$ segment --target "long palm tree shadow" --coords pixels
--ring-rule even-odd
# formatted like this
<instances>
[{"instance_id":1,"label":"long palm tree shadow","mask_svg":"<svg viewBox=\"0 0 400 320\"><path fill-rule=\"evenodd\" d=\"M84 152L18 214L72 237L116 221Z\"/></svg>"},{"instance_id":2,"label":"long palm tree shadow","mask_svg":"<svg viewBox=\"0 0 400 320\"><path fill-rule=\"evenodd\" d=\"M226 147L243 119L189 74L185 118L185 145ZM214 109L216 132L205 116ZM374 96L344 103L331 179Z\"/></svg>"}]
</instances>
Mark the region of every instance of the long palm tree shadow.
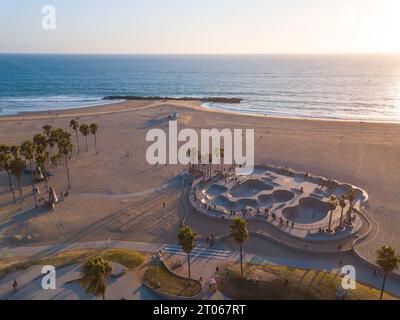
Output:
<instances>
[{"instance_id":1,"label":"long palm tree shadow","mask_svg":"<svg viewBox=\"0 0 400 320\"><path fill-rule=\"evenodd\" d=\"M134 215L130 221L137 221L138 217L143 217L134 225L140 227L142 221L147 218L151 219L151 213L146 208L147 204L154 202L153 208L159 207L160 200L167 199L172 195L176 193L176 188L166 189L162 191L156 192L134 203L127 207L111 213L95 222L86 228L80 230L64 241L64 244L60 244L55 246L51 246L42 250L35 254L32 258L36 259L59 252L68 247L70 244L84 241L91 238L92 236L101 232L114 223L120 218L130 213ZM124 231L125 235L115 240L125 240L131 237L130 236L129 232L132 232L132 227ZM160 242L164 239L159 233L158 236ZM146 209L138 214L134 213L141 209ZM119 222L120 226L127 224L123 221ZM156 228L160 228L160 224L154 227Z\"/></svg>"},{"instance_id":2,"label":"long palm tree shadow","mask_svg":"<svg viewBox=\"0 0 400 320\"><path fill-rule=\"evenodd\" d=\"M310 281L309 286L308 284L307 289L310 289L313 285L319 275L320 275L321 271L316 271L313 277Z\"/></svg>"},{"instance_id":3,"label":"long palm tree shadow","mask_svg":"<svg viewBox=\"0 0 400 320\"><path fill-rule=\"evenodd\" d=\"M4 229L13 225L23 223L32 219L35 218L39 217L47 213L50 211L46 205L45 205L38 207L30 209L30 210L15 214L8 220L0 225L0 231Z\"/></svg>"},{"instance_id":4,"label":"long palm tree shadow","mask_svg":"<svg viewBox=\"0 0 400 320\"><path fill-rule=\"evenodd\" d=\"M67 243L72 243L81 241L88 238L95 233L101 231L104 227L108 227L114 223L120 218L130 213L134 213L143 208L154 199L154 194L151 195L140 200L127 207L112 213L101 219L96 222L88 227L78 232L67 240ZM146 210L138 214L134 214L134 216L131 220L137 219L142 216L146 218L145 216L149 214ZM172 190L166 193L165 192L157 193L163 195L168 196L169 192L171 195L174 191ZM122 224L126 225L126 222L120 222L120 226ZM123 239L129 237L127 236L120 238Z\"/></svg>"}]
</instances>

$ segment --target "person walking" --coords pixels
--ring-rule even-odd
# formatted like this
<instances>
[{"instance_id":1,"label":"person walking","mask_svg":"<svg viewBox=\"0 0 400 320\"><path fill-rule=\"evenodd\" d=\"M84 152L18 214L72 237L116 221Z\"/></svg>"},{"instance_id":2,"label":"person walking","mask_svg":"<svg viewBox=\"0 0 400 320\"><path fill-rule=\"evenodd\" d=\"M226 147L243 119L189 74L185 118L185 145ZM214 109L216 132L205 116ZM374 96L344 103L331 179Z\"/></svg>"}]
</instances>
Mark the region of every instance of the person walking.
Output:
<instances>
[{"instance_id":1,"label":"person walking","mask_svg":"<svg viewBox=\"0 0 400 320\"><path fill-rule=\"evenodd\" d=\"M13 292L16 293L18 285L18 284L16 280L14 280L13 285Z\"/></svg>"}]
</instances>

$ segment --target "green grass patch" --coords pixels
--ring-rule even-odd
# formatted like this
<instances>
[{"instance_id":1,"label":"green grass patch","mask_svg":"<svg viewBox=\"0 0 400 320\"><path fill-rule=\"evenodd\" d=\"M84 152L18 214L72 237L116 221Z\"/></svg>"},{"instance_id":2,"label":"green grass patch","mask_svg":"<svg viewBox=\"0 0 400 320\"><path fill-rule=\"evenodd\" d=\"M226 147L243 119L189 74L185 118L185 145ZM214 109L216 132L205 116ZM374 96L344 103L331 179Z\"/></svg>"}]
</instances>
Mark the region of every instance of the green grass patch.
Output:
<instances>
[{"instance_id":1,"label":"green grass patch","mask_svg":"<svg viewBox=\"0 0 400 320\"><path fill-rule=\"evenodd\" d=\"M141 254L135 251L126 249L107 249L109 250L102 251L100 255L106 260L115 262L125 266L126 267L130 269L136 268L141 265L144 261L144 256Z\"/></svg>"},{"instance_id":2,"label":"green grass patch","mask_svg":"<svg viewBox=\"0 0 400 320\"><path fill-rule=\"evenodd\" d=\"M258 300L336 300L336 289L341 283L342 280L341 275L314 270L294 268L290 268L285 266L264 266L244 265L244 277L240 278L240 265L229 265L221 274L219 285L220 290L225 294L233 299ZM357 282L355 291L351 289L347 299L351 300L374 300L379 299L381 291ZM384 299L392 300L397 298L387 293L384 293ZM250 280L258 280L257 284Z\"/></svg>"},{"instance_id":3,"label":"green grass patch","mask_svg":"<svg viewBox=\"0 0 400 320\"><path fill-rule=\"evenodd\" d=\"M161 264L159 266L155 265L150 266L147 270L143 278L144 282L149 286L154 289L167 294L176 296L187 297L193 297L201 292L201 285L197 281L181 278L176 276L170 272ZM158 288L158 282L159 281L160 285Z\"/></svg>"},{"instance_id":4,"label":"green grass patch","mask_svg":"<svg viewBox=\"0 0 400 320\"><path fill-rule=\"evenodd\" d=\"M80 250L74 250L62 252L39 259L34 259L12 258L0 259L0 278L12 271L25 270L34 265L52 265L57 268L64 267L69 265L81 263L89 257L95 255L100 255L106 260L118 263L130 269L140 266L144 260L144 256L138 252L126 249L108 249L104 250L88 249L84 249Z\"/></svg>"}]
</instances>

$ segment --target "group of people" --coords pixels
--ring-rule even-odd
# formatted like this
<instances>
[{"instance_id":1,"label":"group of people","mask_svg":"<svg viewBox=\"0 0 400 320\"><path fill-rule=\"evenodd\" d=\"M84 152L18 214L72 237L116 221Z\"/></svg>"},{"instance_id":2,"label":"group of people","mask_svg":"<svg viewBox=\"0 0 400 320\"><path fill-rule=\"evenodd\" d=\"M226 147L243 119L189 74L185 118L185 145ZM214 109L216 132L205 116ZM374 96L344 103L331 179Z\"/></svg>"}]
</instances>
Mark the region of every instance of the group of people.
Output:
<instances>
[{"instance_id":1,"label":"group of people","mask_svg":"<svg viewBox=\"0 0 400 320\"><path fill-rule=\"evenodd\" d=\"M206 243L210 245L210 247L212 247L214 243L215 239L215 237L213 233L209 234L211 235L207 235L206 239Z\"/></svg>"}]
</instances>

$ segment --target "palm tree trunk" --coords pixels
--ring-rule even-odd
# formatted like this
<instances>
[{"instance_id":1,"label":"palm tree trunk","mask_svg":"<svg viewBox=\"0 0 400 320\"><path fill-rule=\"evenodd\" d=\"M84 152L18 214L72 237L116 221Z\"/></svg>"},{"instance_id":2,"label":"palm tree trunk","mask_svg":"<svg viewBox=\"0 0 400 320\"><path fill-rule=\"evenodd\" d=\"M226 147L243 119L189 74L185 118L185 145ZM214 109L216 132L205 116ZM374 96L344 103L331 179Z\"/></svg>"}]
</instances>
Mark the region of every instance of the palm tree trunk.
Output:
<instances>
[{"instance_id":1,"label":"palm tree trunk","mask_svg":"<svg viewBox=\"0 0 400 320\"><path fill-rule=\"evenodd\" d=\"M86 153L88 150L88 136L87 135L85 136L86 140Z\"/></svg>"},{"instance_id":2,"label":"palm tree trunk","mask_svg":"<svg viewBox=\"0 0 400 320\"><path fill-rule=\"evenodd\" d=\"M240 257L241 273L241 277L243 277L243 257L242 244L240 244Z\"/></svg>"},{"instance_id":3,"label":"palm tree trunk","mask_svg":"<svg viewBox=\"0 0 400 320\"><path fill-rule=\"evenodd\" d=\"M96 134L94 135L95 141L95 150L96 154L98 154L97 147L97 135Z\"/></svg>"},{"instance_id":4,"label":"palm tree trunk","mask_svg":"<svg viewBox=\"0 0 400 320\"><path fill-rule=\"evenodd\" d=\"M77 143L78 153L79 155L80 151L79 140L78 133L77 129L75 130Z\"/></svg>"},{"instance_id":5,"label":"palm tree trunk","mask_svg":"<svg viewBox=\"0 0 400 320\"><path fill-rule=\"evenodd\" d=\"M48 179L47 175L45 175L45 179L46 189L47 193L49 193L49 188Z\"/></svg>"},{"instance_id":6,"label":"palm tree trunk","mask_svg":"<svg viewBox=\"0 0 400 320\"><path fill-rule=\"evenodd\" d=\"M382 287L380 296L380 300L384 299L383 298L383 295L385 287L386 280L387 276L387 271L384 272L384 277Z\"/></svg>"},{"instance_id":7,"label":"palm tree trunk","mask_svg":"<svg viewBox=\"0 0 400 320\"><path fill-rule=\"evenodd\" d=\"M7 169L6 171L8 176L8 180L10 189L10 193L11 192L13 196L13 201L15 205L16 201L15 192L12 184L9 170Z\"/></svg>"},{"instance_id":8,"label":"palm tree trunk","mask_svg":"<svg viewBox=\"0 0 400 320\"><path fill-rule=\"evenodd\" d=\"M34 181L32 167L32 162L30 159L29 163L30 161L30 172L31 180L33 195L36 208L38 206L37 201L36 193L35 190Z\"/></svg>"},{"instance_id":9,"label":"palm tree trunk","mask_svg":"<svg viewBox=\"0 0 400 320\"><path fill-rule=\"evenodd\" d=\"M348 215L347 219L349 224L351 223L351 215L353 208L353 203L351 203L349 208Z\"/></svg>"},{"instance_id":10,"label":"palm tree trunk","mask_svg":"<svg viewBox=\"0 0 400 320\"><path fill-rule=\"evenodd\" d=\"M188 255L188 269L189 279L191 279L191 275L190 260L190 253L186 254Z\"/></svg>"},{"instance_id":11,"label":"palm tree trunk","mask_svg":"<svg viewBox=\"0 0 400 320\"><path fill-rule=\"evenodd\" d=\"M71 189L70 178L69 170L68 165L68 155L65 155L66 173L67 172L68 187L69 191Z\"/></svg>"},{"instance_id":12,"label":"palm tree trunk","mask_svg":"<svg viewBox=\"0 0 400 320\"><path fill-rule=\"evenodd\" d=\"M343 214L344 208L342 207L341 211L340 224L340 229L342 226Z\"/></svg>"},{"instance_id":13,"label":"palm tree trunk","mask_svg":"<svg viewBox=\"0 0 400 320\"><path fill-rule=\"evenodd\" d=\"M332 230L331 229L331 225L333 212L331 209L330 214L328 227L328 231Z\"/></svg>"},{"instance_id":14,"label":"palm tree trunk","mask_svg":"<svg viewBox=\"0 0 400 320\"><path fill-rule=\"evenodd\" d=\"M21 206L24 201L23 191L22 188L20 177L17 177L17 179L19 190L19 199L21 204Z\"/></svg>"}]
</instances>

